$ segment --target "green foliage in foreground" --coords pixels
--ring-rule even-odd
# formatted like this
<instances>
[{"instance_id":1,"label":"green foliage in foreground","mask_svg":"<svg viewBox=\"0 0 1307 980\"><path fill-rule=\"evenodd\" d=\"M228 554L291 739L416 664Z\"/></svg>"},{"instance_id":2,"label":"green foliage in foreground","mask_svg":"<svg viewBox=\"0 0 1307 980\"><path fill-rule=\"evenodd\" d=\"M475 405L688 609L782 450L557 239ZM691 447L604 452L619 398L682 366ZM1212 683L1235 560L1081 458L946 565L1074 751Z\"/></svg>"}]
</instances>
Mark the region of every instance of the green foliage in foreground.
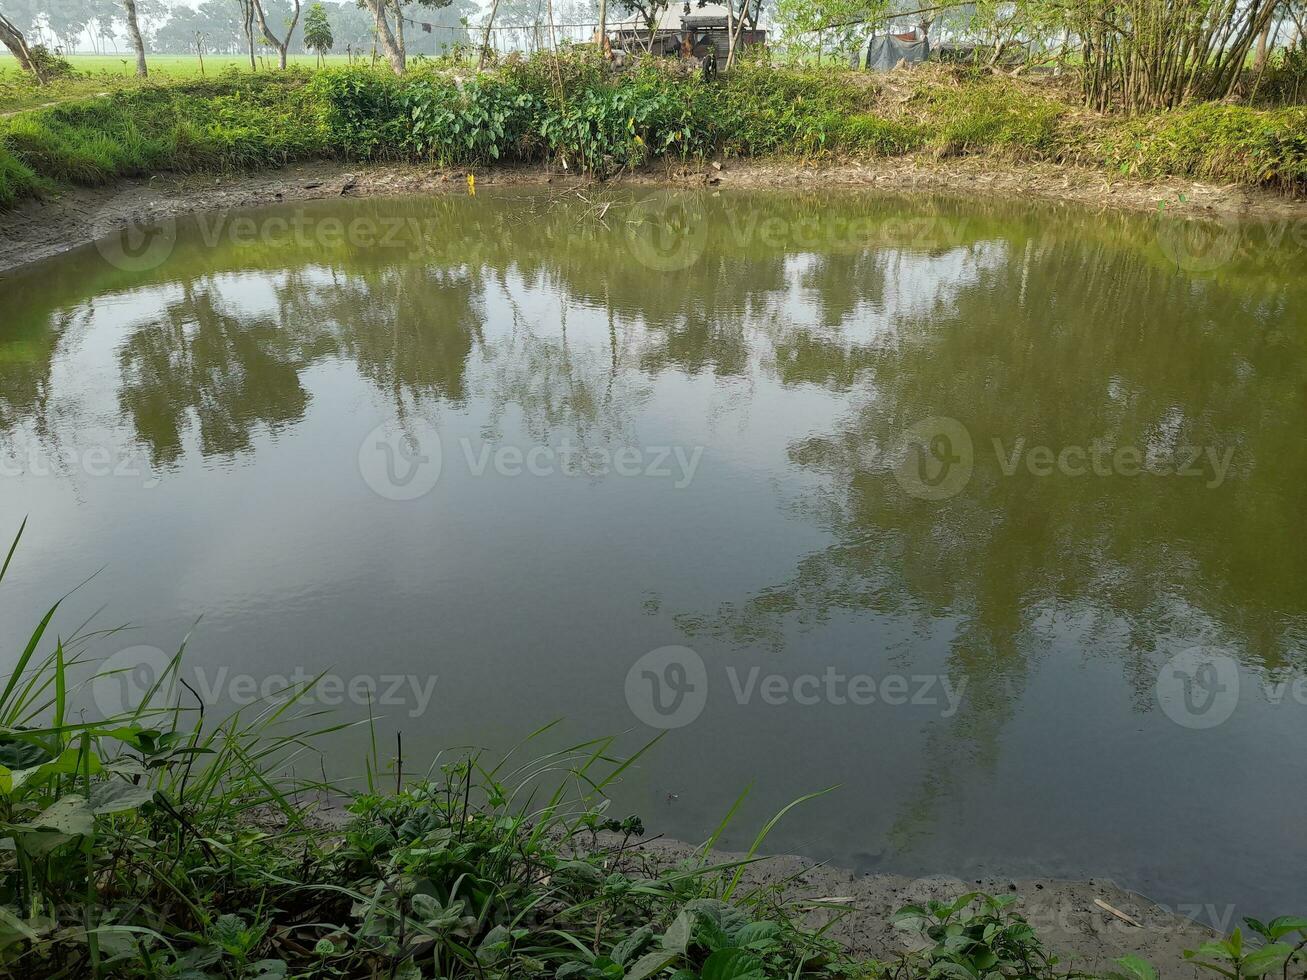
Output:
<instances>
[{"instance_id":1,"label":"green foliage in foreground","mask_svg":"<svg viewBox=\"0 0 1307 980\"><path fill-rule=\"evenodd\" d=\"M602 178L660 160L699 160L712 156L961 154L1076 162L1144 176L1188 176L1297 190L1307 187L1307 108L1266 110L1210 103L1127 120L1076 113L1052 91L949 69L921 70L913 76L908 93L883 93L871 75L845 70L743 64L721 81L706 82L665 60L649 60L617 75L595 58L576 53L565 58L512 59L481 76L453 64L427 63L403 78L365 67L245 75L231 70L212 80L140 86L0 119L0 206L66 184L96 185L122 177L159 172L234 171L314 158L405 160L464 166L537 162Z\"/></svg>"},{"instance_id":2,"label":"green foliage in foreground","mask_svg":"<svg viewBox=\"0 0 1307 980\"><path fill-rule=\"evenodd\" d=\"M603 793L640 757L615 758L612 738L588 742L519 762L520 747L494 763L476 752L454 759L390 792L381 790L375 749L364 793L290 774L312 766L313 744L341 728L300 703L305 691L294 691L207 725L178 702L92 723L75 716L77 651L90 636L50 641L56 602L26 641L0 696L0 970L12 976L272 980L288 977L615 980L776 980L1067 977L1027 923L1002 900L978 893L900 910L896 923L921 937L923 949L888 963L852 961L827 934L842 907L786 898L784 882L752 888L744 871L783 812L766 825L742 860L714 863L710 854L725 824L690 858L674 866L652 861L636 845L644 830L638 818L612 819ZM1196 962L1228 977L1303 976L1307 919L1248 923L1265 941L1246 945L1240 932L1191 953ZM348 819L336 826L314 821L311 801L328 795L348 802ZM1146 980L1157 976L1150 964L1128 956L1113 977ZM143 701L170 689L182 653ZM0 568L1 583L18 548L16 539Z\"/></svg>"}]
</instances>

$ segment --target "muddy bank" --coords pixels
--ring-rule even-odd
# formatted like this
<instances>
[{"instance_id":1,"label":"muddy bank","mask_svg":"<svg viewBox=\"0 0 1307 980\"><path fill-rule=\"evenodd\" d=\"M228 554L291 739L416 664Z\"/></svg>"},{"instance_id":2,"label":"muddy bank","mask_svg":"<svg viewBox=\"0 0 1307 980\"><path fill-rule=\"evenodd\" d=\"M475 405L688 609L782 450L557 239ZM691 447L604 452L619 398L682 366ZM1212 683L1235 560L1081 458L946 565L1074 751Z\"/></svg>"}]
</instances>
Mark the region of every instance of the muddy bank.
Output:
<instances>
[{"instance_id":1,"label":"muddy bank","mask_svg":"<svg viewBox=\"0 0 1307 980\"><path fill-rule=\"evenodd\" d=\"M1061 957L1060 968L1102 973L1115 969L1115 959L1130 953L1148 959L1165 979L1199 977L1203 972L1184 961L1182 952L1214 937L1209 929L1157 906L1142 897L1103 880L1074 881L992 878L965 880L941 876L912 879L891 875L861 875L791 856L774 856L746 867L743 880L750 886L777 886L787 899L832 900L843 910L830 935L857 956L890 961L907 950L922 948L921 936L907 925L892 923L894 912L905 904L922 904L929 898L945 901L972 890L1017 896L1014 909L1027 918L1047 948ZM656 865L672 864L693 854L692 846L658 839L642 846ZM825 908L809 912L810 925L822 924L838 914ZM738 855L714 854L716 861L726 861Z\"/></svg>"},{"instance_id":2,"label":"muddy bank","mask_svg":"<svg viewBox=\"0 0 1307 980\"><path fill-rule=\"evenodd\" d=\"M609 183L711 188L717 190L771 187L785 189L858 188L888 192L945 193L965 197L1002 197L1067 202L1092 209L1128 210L1199 216L1293 219L1307 218L1307 202L1235 185L1219 186L1183 180L1114 182L1103 172L1043 164L1006 165L984 158L930 159L894 158L877 160L810 163L791 161L729 161L719 164L658 168L621 177ZM70 190L50 200L29 202L0 216L0 272L90 243L130 224L160 220L186 213L345 196L374 196L455 191L466 194L466 170L390 164L367 165L318 162L255 174L219 177L163 175L146 180L125 181L110 188ZM479 187L507 184L547 184L561 188L590 186L585 179L533 167L477 171L476 178Z\"/></svg>"}]
</instances>

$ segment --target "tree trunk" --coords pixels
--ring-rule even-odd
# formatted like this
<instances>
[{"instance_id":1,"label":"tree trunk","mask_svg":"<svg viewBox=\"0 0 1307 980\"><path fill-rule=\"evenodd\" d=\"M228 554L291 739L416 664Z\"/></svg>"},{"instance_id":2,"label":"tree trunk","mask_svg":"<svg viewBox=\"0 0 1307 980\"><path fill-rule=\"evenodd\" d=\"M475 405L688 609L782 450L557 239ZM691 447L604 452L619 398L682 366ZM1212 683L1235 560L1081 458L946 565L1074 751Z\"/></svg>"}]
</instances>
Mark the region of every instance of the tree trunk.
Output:
<instances>
[{"instance_id":1,"label":"tree trunk","mask_svg":"<svg viewBox=\"0 0 1307 980\"><path fill-rule=\"evenodd\" d=\"M33 59L24 36L4 15L0 13L0 40L12 54L22 70L32 75L39 84L44 84L45 80L42 76L39 68Z\"/></svg>"},{"instance_id":2,"label":"tree trunk","mask_svg":"<svg viewBox=\"0 0 1307 980\"><path fill-rule=\"evenodd\" d=\"M287 57L289 45L300 16L300 0L294 0L293 17L287 29L284 41L280 40L270 31L262 5L262 0L253 0L261 31L264 37L278 52L279 68L284 71L287 66Z\"/></svg>"},{"instance_id":3,"label":"tree trunk","mask_svg":"<svg viewBox=\"0 0 1307 980\"><path fill-rule=\"evenodd\" d=\"M406 67L406 63L407 55L403 13L402 10L402 0L393 0L396 19L395 32L396 45L400 54L401 59Z\"/></svg>"},{"instance_id":4,"label":"tree trunk","mask_svg":"<svg viewBox=\"0 0 1307 980\"><path fill-rule=\"evenodd\" d=\"M1266 62L1274 18L1274 8L1257 40L1256 49L1253 66L1254 72L1261 72Z\"/></svg>"},{"instance_id":5,"label":"tree trunk","mask_svg":"<svg viewBox=\"0 0 1307 980\"><path fill-rule=\"evenodd\" d=\"M139 25L137 13L136 0L123 0L123 5L125 9L128 35L136 56L136 74L140 77L148 77L148 69L146 61L144 44Z\"/></svg>"},{"instance_id":6,"label":"tree trunk","mask_svg":"<svg viewBox=\"0 0 1307 980\"><path fill-rule=\"evenodd\" d=\"M374 15L376 23L376 35L396 75L402 75L405 70L405 61L403 53L400 49L392 32L385 14L385 6L386 0L365 0L366 5Z\"/></svg>"},{"instance_id":7,"label":"tree trunk","mask_svg":"<svg viewBox=\"0 0 1307 980\"><path fill-rule=\"evenodd\" d=\"M483 43L478 62L478 72L484 65L486 54L489 48L492 27L499 0L492 0L492 5L488 17L483 39Z\"/></svg>"},{"instance_id":8,"label":"tree trunk","mask_svg":"<svg viewBox=\"0 0 1307 980\"><path fill-rule=\"evenodd\" d=\"M252 72L257 70L257 65L255 53L254 32L253 28L254 18L254 0L240 0L242 8L243 26L248 45L249 58Z\"/></svg>"},{"instance_id":9,"label":"tree trunk","mask_svg":"<svg viewBox=\"0 0 1307 980\"><path fill-rule=\"evenodd\" d=\"M729 71L733 65L735 48L735 20L732 0L726 0L727 20L727 35L728 51L726 65L726 70ZM715 51L713 56L715 62L716 56Z\"/></svg>"}]
</instances>

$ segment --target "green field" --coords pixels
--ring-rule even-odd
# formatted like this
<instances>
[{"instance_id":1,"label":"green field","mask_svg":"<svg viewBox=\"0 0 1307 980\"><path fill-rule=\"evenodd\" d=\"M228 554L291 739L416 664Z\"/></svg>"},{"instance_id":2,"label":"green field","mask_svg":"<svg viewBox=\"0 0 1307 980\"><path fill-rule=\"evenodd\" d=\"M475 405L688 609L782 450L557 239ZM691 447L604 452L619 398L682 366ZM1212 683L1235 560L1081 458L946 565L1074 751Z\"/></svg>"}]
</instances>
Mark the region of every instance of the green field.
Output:
<instances>
[{"instance_id":1,"label":"green field","mask_svg":"<svg viewBox=\"0 0 1307 980\"><path fill-rule=\"evenodd\" d=\"M7 54L0 54L0 116L27 109L35 108L76 98L88 97L139 86L133 57L125 55L73 55L66 57L76 71L73 77L56 80L45 86L35 86L20 71L15 60ZM200 77L200 61L193 55L148 55L149 80L157 84ZM204 76L212 77L227 70L250 72L248 55L206 55L204 59ZM288 60L291 66L313 67L318 63L314 55L291 55ZM278 71L276 58L259 57L257 72ZM324 59L327 65L345 65L349 60L346 54L333 54Z\"/></svg>"},{"instance_id":2,"label":"green field","mask_svg":"<svg viewBox=\"0 0 1307 980\"><path fill-rule=\"evenodd\" d=\"M95 75L105 74L130 76L134 74L135 59L128 53L117 55L94 55L76 54L65 57L77 72ZM147 54L150 71L171 77L192 77L200 74L200 61L195 55L173 55ZM249 60L247 55L215 55L205 55L204 66L206 74L219 71L231 66L248 71ZM17 63L6 54L0 57L0 79L18 73ZM291 64L313 66L318 62L314 55L292 55L288 58ZM260 69L276 70L277 64L275 56L260 58ZM331 64L346 64L346 54L331 54L325 60Z\"/></svg>"}]
</instances>

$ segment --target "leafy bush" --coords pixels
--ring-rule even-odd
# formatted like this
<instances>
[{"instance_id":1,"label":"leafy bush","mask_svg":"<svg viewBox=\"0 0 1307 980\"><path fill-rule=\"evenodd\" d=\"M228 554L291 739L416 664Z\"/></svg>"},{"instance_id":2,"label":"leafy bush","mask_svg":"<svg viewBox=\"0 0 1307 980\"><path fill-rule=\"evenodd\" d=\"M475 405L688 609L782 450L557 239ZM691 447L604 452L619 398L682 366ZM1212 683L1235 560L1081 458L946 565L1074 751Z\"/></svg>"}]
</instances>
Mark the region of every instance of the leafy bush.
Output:
<instances>
[{"instance_id":1,"label":"leafy bush","mask_svg":"<svg viewBox=\"0 0 1307 980\"><path fill-rule=\"evenodd\" d=\"M1307 108L1299 106L1272 110L1256 110L1247 107L1210 103L1143 117L1102 134L1101 152L1106 165L1119 172L1145 176L1180 175L1253 184L1273 184L1290 188L1307 185Z\"/></svg>"},{"instance_id":2,"label":"leafy bush","mask_svg":"<svg viewBox=\"0 0 1307 980\"><path fill-rule=\"evenodd\" d=\"M905 965L917 975L932 977L1014 977L1029 978L1053 976L1058 957L1047 952L1026 920L1008 910L1016 896L995 897L979 892L969 892L948 902L930 901L924 906L910 905L900 908L893 919L898 926L919 930L927 942L925 950L906 958Z\"/></svg>"},{"instance_id":3,"label":"leafy bush","mask_svg":"<svg viewBox=\"0 0 1307 980\"><path fill-rule=\"evenodd\" d=\"M457 163L492 163L507 158L526 159L529 155L521 143L531 128L537 112L536 97L508 83L494 79L470 81L461 87L449 79L429 78L412 82L403 87L402 101L407 113L408 130L405 144L416 153L445 165Z\"/></svg>"},{"instance_id":4,"label":"leafy bush","mask_svg":"<svg viewBox=\"0 0 1307 980\"><path fill-rule=\"evenodd\" d=\"M336 151L346 158L370 158L393 155L404 140L407 129L400 83L393 74L360 66L327 70L317 75L310 89L320 107L320 118Z\"/></svg>"},{"instance_id":5,"label":"leafy bush","mask_svg":"<svg viewBox=\"0 0 1307 980\"><path fill-rule=\"evenodd\" d=\"M48 81L71 77L74 73L71 63L64 58L51 52L45 44L35 44L29 50L31 60L41 79Z\"/></svg>"}]
</instances>

